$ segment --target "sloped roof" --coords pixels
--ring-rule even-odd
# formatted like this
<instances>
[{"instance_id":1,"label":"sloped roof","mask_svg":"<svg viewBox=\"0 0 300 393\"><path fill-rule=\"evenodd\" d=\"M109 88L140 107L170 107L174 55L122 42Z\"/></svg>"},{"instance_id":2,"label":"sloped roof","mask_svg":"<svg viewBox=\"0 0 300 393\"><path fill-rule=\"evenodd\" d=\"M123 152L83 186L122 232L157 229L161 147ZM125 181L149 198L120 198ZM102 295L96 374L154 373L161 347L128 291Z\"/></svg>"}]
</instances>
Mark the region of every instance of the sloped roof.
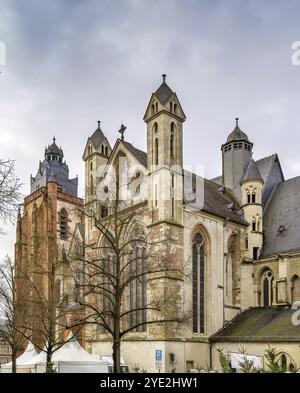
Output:
<instances>
[{"instance_id":1,"label":"sloped roof","mask_svg":"<svg viewBox=\"0 0 300 393\"><path fill-rule=\"evenodd\" d=\"M56 139L54 137L53 139L53 143L46 148L45 151L45 155L48 154L57 154L61 156L63 159L63 150L57 146L56 141L55 143Z\"/></svg>"},{"instance_id":2,"label":"sloped roof","mask_svg":"<svg viewBox=\"0 0 300 393\"><path fill-rule=\"evenodd\" d=\"M156 94L155 95L162 105L165 105L170 98L172 96L173 92L167 84L166 82L163 82L159 87L154 94Z\"/></svg>"},{"instance_id":3,"label":"sloped roof","mask_svg":"<svg viewBox=\"0 0 300 393\"><path fill-rule=\"evenodd\" d=\"M227 189L223 188L223 191L221 191L221 187L217 184L207 179L204 179L204 205L202 210L207 212L218 216L245 225L247 225L239 205L238 205L231 192Z\"/></svg>"},{"instance_id":4,"label":"sloped roof","mask_svg":"<svg viewBox=\"0 0 300 393\"><path fill-rule=\"evenodd\" d=\"M243 181L252 180L262 180L262 178L260 174L256 164L254 160L252 159L251 159L246 170L242 179L242 183Z\"/></svg>"},{"instance_id":5,"label":"sloped roof","mask_svg":"<svg viewBox=\"0 0 300 393\"><path fill-rule=\"evenodd\" d=\"M300 250L300 201L299 197L300 193L300 176L279 183L274 190L264 215L264 241L262 257L271 256L280 253Z\"/></svg>"},{"instance_id":6,"label":"sloped roof","mask_svg":"<svg viewBox=\"0 0 300 393\"><path fill-rule=\"evenodd\" d=\"M239 127L240 126L236 126L232 132L231 132L227 138L227 139L226 143L234 141L238 141L242 140L249 141L247 134L242 131Z\"/></svg>"},{"instance_id":7,"label":"sloped roof","mask_svg":"<svg viewBox=\"0 0 300 393\"><path fill-rule=\"evenodd\" d=\"M218 184L218 185L222 185L223 178L222 176L218 176L209 180L211 181Z\"/></svg>"},{"instance_id":8,"label":"sloped roof","mask_svg":"<svg viewBox=\"0 0 300 393\"><path fill-rule=\"evenodd\" d=\"M130 143L125 141L122 141L122 142L125 146L133 155L143 166L147 167L147 153L135 147Z\"/></svg>"},{"instance_id":9,"label":"sloped roof","mask_svg":"<svg viewBox=\"0 0 300 393\"><path fill-rule=\"evenodd\" d=\"M244 218L240 207L238 203L235 199L232 193L227 189L214 182L204 178L204 179L198 176L199 184L203 184L204 189L204 201L201 195L202 191L201 187L196 192L200 193L198 196L200 201L203 201L203 205L200 210L232 221L244 225L248 225ZM184 176L184 188L186 191L191 188L188 183L188 176ZM187 205L189 205L189 201L186 201ZM194 173L192 176L196 176ZM184 173L188 173L187 171Z\"/></svg>"},{"instance_id":10,"label":"sloped roof","mask_svg":"<svg viewBox=\"0 0 300 393\"><path fill-rule=\"evenodd\" d=\"M277 154L273 154L271 155L258 160L256 160L256 165L262 178L266 184L267 179L269 176L272 169L273 164L277 156Z\"/></svg>"},{"instance_id":11,"label":"sloped roof","mask_svg":"<svg viewBox=\"0 0 300 393\"><path fill-rule=\"evenodd\" d=\"M253 342L300 341L300 329L291 322L292 316L295 312L295 310L287 307L261 307L259 308L253 308L246 310L239 314L226 326L215 334L210 337L210 341L215 342Z\"/></svg>"},{"instance_id":12,"label":"sloped roof","mask_svg":"<svg viewBox=\"0 0 300 393\"><path fill-rule=\"evenodd\" d=\"M94 132L90 138L91 141L95 149L97 149L102 142L106 139L103 132L99 126Z\"/></svg>"}]
</instances>

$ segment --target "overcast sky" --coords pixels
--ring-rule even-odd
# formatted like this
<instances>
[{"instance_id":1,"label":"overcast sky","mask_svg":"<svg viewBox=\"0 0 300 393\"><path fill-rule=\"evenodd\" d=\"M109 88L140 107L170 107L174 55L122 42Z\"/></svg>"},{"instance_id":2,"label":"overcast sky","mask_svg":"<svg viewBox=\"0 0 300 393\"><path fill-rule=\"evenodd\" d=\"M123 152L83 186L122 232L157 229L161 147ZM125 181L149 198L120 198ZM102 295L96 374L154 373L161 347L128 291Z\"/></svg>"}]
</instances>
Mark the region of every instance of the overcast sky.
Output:
<instances>
[{"instance_id":1,"label":"overcast sky","mask_svg":"<svg viewBox=\"0 0 300 393\"><path fill-rule=\"evenodd\" d=\"M113 145L122 121L127 126L126 139L140 149L146 149L146 128L143 117L150 95L161 84L161 74L166 72L168 85L177 93L187 117L184 127L184 160L186 164L204 164L206 177L210 178L221 174L221 156L220 147L234 127L234 117L240 117L240 126L254 144L254 159L278 152L286 178L300 175L299 130L300 68L291 64L291 43L300 40L300 1L246 0L52 0L0 0L0 40L6 44L6 65L0 67L0 158L15 158L17 175L24 181L23 194L29 194L29 176L37 171L39 159L43 159L44 147L56 136L58 144L62 146L72 176L79 175L79 195L83 195L83 164L81 159L86 139L96 128L97 120L101 120L102 129ZM8 235L0 238L0 257L7 253L13 256L14 226L7 226Z\"/></svg>"}]
</instances>

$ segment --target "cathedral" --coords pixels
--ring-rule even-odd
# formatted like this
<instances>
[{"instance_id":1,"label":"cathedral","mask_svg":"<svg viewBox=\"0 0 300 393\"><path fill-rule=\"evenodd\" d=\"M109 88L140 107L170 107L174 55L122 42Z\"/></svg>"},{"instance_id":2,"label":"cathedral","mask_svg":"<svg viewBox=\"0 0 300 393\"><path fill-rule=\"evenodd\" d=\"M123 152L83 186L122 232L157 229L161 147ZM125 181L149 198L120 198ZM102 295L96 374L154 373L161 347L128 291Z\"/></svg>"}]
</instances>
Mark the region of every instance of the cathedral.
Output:
<instances>
[{"instance_id":1,"label":"cathedral","mask_svg":"<svg viewBox=\"0 0 300 393\"><path fill-rule=\"evenodd\" d=\"M143 286L141 296L133 294L136 303L150 299L154 292L172 286L179 293L175 305L180 313L190 314L190 319L177 329L158 328L148 325L127 334L122 341L121 354L130 368L138 365L150 372L157 372L156 351L162 351L158 369L163 372L174 370L182 372L201 367L220 369L217 349L221 347L228 359L232 353L239 353L241 346L247 347L247 354L260 358L263 366L265 349L270 345L277 349L280 362L291 369L300 366L299 335L293 305L300 300L300 229L298 196L300 191L300 177L285 180L277 153L254 161L254 146L249 135L241 130L238 118L233 130L221 144L222 168L220 176L213 179L206 179L197 174L184 170L183 140L185 113L177 95L168 85L164 74L162 83L151 96L144 115L147 152L126 141L125 126L121 126L119 138L111 145L98 122L97 128L87 139L83 155L85 170L85 201L77 197L77 179L69 179L68 166L63 160L63 152L54 141L45 150L44 160L40 163L36 176L31 178L31 193L25 198L23 208L18 217L15 252L17 265L35 264L37 260L45 266L64 249L67 253L75 247L75 238L85 244L98 243L99 234L90 219L79 213L82 206L100 202L100 215L104 221L108 214L106 205L101 206L101 195L109 189L105 173L107 167L117 167L120 157L124 159L131 178L140 180L134 194L128 192L123 200L125 215L128 208L142 210L137 223L143 233L151 230L155 239L162 239L168 234L168 244L176 262L191 273L171 283L161 279L160 285L152 285L149 279ZM106 333L100 331L82 338L85 348L94 354L111 355L113 347ZM71 319L81 310L76 301L70 278L66 272L57 279L60 290Z\"/></svg>"}]
</instances>

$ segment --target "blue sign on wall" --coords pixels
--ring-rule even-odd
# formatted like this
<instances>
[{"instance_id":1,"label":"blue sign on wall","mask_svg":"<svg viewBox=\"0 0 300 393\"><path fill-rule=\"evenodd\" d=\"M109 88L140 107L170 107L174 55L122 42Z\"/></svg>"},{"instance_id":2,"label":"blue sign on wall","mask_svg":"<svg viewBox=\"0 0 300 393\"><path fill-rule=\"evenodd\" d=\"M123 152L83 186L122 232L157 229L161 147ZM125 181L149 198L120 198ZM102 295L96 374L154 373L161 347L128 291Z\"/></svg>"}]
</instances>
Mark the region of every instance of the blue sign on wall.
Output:
<instances>
[{"instance_id":1,"label":"blue sign on wall","mask_svg":"<svg viewBox=\"0 0 300 393\"><path fill-rule=\"evenodd\" d=\"M162 361L162 350L155 350L155 359L156 363L161 363Z\"/></svg>"}]
</instances>

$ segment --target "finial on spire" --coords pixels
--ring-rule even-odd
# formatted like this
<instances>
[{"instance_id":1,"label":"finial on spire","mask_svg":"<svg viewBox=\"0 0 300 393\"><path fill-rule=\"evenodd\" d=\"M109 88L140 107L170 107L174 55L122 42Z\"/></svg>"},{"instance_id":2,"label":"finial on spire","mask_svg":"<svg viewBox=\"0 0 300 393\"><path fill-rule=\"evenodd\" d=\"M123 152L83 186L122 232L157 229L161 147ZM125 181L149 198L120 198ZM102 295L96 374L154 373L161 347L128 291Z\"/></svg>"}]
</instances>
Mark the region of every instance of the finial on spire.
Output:
<instances>
[{"instance_id":1,"label":"finial on spire","mask_svg":"<svg viewBox=\"0 0 300 393\"><path fill-rule=\"evenodd\" d=\"M237 116L235 119L236 123L236 127L238 127L239 126L238 121L239 123L239 119Z\"/></svg>"},{"instance_id":2,"label":"finial on spire","mask_svg":"<svg viewBox=\"0 0 300 393\"><path fill-rule=\"evenodd\" d=\"M163 82L164 84L166 81L166 74L162 74Z\"/></svg>"},{"instance_id":3,"label":"finial on spire","mask_svg":"<svg viewBox=\"0 0 300 393\"><path fill-rule=\"evenodd\" d=\"M53 136L53 144L55 144L56 140L55 136L54 138Z\"/></svg>"},{"instance_id":4,"label":"finial on spire","mask_svg":"<svg viewBox=\"0 0 300 393\"><path fill-rule=\"evenodd\" d=\"M101 121L99 120L97 121L98 125L98 129L100 129L100 125Z\"/></svg>"},{"instance_id":5,"label":"finial on spire","mask_svg":"<svg viewBox=\"0 0 300 393\"><path fill-rule=\"evenodd\" d=\"M121 124L121 127L119 131L117 132L121 133L121 139L124 140L124 133L127 127L125 125Z\"/></svg>"}]
</instances>

